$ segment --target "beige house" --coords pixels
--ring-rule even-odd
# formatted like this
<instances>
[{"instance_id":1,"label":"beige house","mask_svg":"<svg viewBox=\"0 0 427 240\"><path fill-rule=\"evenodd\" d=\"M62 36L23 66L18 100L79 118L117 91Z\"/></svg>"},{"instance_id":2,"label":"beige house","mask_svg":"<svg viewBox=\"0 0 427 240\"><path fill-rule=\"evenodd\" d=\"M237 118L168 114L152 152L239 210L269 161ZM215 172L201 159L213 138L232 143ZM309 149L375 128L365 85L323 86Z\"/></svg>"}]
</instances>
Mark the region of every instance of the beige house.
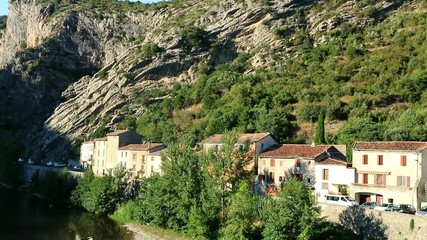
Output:
<instances>
[{"instance_id":1,"label":"beige house","mask_svg":"<svg viewBox=\"0 0 427 240\"><path fill-rule=\"evenodd\" d=\"M118 148L118 162L127 169L128 169L131 174L132 178L146 177L150 177L155 173L161 173L161 154L166 150L166 146L161 143L146 143L142 144L131 144Z\"/></svg>"},{"instance_id":2,"label":"beige house","mask_svg":"<svg viewBox=\"0 0 427 240\"><path fill-rule=\"evenodd\" d=\"M94 174L98 175L102 175L106 173L105 170L105 166L107 150L107 137L102 137L104 138L98 138L94 140L94 149L93 162L93 166L92 166Z\"/></svg>"},{"instance_id":3,"label":"beige house","mask_svg":"<svg viewBox=\"0 0 427 240\"><path fill-rule=\"evenodd\" d=\"M90 166L93 164L94 152L95 145L95 141L91 140L93 141L86 141L81 144L80 155L80 163L84 165L85 166Z\"/></svg>"},{"instance_id":4,"label":"beige house","mask_svg":"<svg viewBox=\"0 0 427 240\"><path fill-rule=\"evenodd\" d=\"M325 159L319 161L315 163L315 178L314 189L316 200L319 202L326 202L325 195L348 195L352 186L355 181L355 168L351 167L351 164L345 161L329 157Z\"/></svg>"},{"instance_id":5,"label":"beige house","mask_svg":"<svg viewBox=\"0 0 427 240\"><path fill-rule=\"evenodd\" d=\"M422 201L426 201L427 163L427 142L395 141L393 142L355 142L353 149L353 165L356 169L356 180L351 190L352 194L359 203L370 201L401 204L412 204L418 209Z\"/></svg>"},{"instance_id":6,"label":"beige house","mask_svg":"<svg viewBox=\"0 0 427 240\"><path fill-rule=\"evenodd\" d=\"M315 179L315 163L330 158L341 159L345 159L344 154L340 152L337 148L332 145L325 145L289 144L284 144L276 148L273 148L260 154L258 160L258 173L259 171L258 184L259 187L258 192L265 192L269 194L274 194L282 182L284 182L293 177L300 179L308 187L314 187Z\"/></svg>"},{"instance_id":7,"label":"beige house","mask_svg":"<svg viewBox=\"0 0 427 240\"><path fill-rule=\"evenodd\" d=\"M278 144L272 137L270 133L246 133L244 134L237 134L236 139L236 147L243 147L247 143L249 143L249 147L253 150L255 154L254 158L254 162L249 168L253 169L256 176L258 168L256 160L261 152L265 151L271 147ZM222 148L223 144L223 140L224 134L216 134L202 141L202 146L204 151L207 151L211 149L216 149L218 150Z\"/></svg>"},{"instance_id":8,"label":"beige house","mask_svg":"<svg viewBox=\"0 0 427 240\"><path fill-rule=\"evenodd\" d=\"M128 130L119 130L114 132L108 133L105 138L95 139L94 157L95 163L93 167L93 170L95 174L99 175L108 173L110 171L118 165L118 149L123 146L134 143L141 143L141 138L136 132Z\"/></svg>"}]
</instances>

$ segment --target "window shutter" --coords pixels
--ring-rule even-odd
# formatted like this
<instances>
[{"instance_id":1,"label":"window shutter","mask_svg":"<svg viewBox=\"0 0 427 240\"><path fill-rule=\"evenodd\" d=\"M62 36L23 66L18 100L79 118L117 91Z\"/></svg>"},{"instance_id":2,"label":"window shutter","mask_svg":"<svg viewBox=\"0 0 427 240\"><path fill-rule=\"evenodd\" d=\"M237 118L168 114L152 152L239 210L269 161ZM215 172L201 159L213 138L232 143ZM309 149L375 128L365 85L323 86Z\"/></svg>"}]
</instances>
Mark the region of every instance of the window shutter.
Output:
<instances>
[{"instance_id":1,"label":"window shutter","mask_svg":"<svg viewBox=\"0 0 427 240\"><path fill-rule=\"evenodd\" d=\"M399 176L397 176L397 186L401 186L401 177Z\"/></svg>"},{"instance_id":2,"label":"window shutter","mask_svg":"<svg viewBox=\"0 0 427 240\"><path fill-rule=\"evenodd\" d=\"M410 187L410 177L408 175L407 180L407 186Z\"/></svg>"}]
</instances>

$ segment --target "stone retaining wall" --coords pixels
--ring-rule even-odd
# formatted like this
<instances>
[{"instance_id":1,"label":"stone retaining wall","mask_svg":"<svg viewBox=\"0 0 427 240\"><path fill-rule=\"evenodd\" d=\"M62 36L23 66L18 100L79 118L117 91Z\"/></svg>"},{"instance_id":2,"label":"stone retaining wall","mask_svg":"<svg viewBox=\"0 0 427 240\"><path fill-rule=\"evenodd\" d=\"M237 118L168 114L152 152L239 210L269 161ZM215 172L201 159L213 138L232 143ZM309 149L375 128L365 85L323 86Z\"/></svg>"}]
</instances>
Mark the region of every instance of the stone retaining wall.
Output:
<instances>
[{"instance_id":1,"label":"stone retaining wall","mask_svg":"<svg viewBox=\"0 0 427 240\"><path fill-rule=\"evenodd\" d=\"M391 240L402 240L406 239L411 240L423 240L427 239L427 217L421 217L413 215L406 214L394 212L389 212L373 210L364 210L365 215L369 215L372 214L378 221L382 223L385 228L384 234ZM339 222L339 215L348 207L340 206L322 204L318 204L322 209L322 216L331 221L335 222ZM412 218L414 221L413 230L410 229L410 224Z\"/></svg>"}]
</instances>

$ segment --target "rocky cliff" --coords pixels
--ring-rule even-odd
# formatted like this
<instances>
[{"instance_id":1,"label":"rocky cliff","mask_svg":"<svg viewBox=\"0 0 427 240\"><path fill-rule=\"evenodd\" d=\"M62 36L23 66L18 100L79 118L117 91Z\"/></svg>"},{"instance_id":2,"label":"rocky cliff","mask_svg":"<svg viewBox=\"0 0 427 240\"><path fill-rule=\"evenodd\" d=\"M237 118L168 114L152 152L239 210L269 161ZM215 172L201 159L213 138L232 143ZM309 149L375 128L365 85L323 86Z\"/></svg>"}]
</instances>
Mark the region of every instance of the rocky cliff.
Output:
<instances>
[{"instance_id":1,"label":"rocky cliff","mask_svg":"<svg viewBox=\"0 0 427 240\"><path fill-rule=\"evenodd\" d=\"M270 1L250 0L235 1L227 0L201 1L189 0L141 7L141 4L126 4L126 10L86 5L80 1L73 1L67 5L56 5L48 1L28 0L10 1L7 28L0 41L0 140L17 139L26 145L27 154L38 160L45 158L51 159L68 154L76 138L86 136L103 124L113 129L118 121L127 115L141 116L145 110L134 101L132 96L156 88L169 89L176 83L193 83L197 77L198 67L202 64L215 65L230 61L243 52L252 52L252 69L277 67L279 63L298 53L290 42L295 38L297 33L305 29L318 44L328 40L323 33L335 29L343 23L356 24L362 27L373 23L371 17L358 14L359 9L373 6L356 7L357 1L274 0ZM399 7L404 0L389 1L375 1L375 21L383 21L388 13ZM184 34L190 32L195 39L188 40ZM341 2L332 7L330 2Z\"/></svg>"}]
</instances>

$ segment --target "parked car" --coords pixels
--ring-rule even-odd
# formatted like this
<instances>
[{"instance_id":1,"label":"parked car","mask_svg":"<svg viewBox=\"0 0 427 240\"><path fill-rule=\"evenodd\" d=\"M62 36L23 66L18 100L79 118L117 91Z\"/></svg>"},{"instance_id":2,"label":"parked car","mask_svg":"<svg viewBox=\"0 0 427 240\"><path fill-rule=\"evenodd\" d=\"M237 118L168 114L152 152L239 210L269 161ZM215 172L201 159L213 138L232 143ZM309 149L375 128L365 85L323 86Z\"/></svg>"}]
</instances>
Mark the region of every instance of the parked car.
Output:
<instances>
[{"instance_id":1,"label":"parked car","mask_svg":"<svg viewBox=\"0 0 427 240\"><path fill-rule=\"evenodd\" d=\"M83 166L81 165L76 165L78 166L74 166L72 169L76 171L80 171L83 170Z\"/></svg>"},{"instance_id":2,"label":"parked car","mask_svg":"<svg viewBox=\"0 0 427 240\"><path fill-rule=\"evenodd\" d=\"M65 167L68 165L65 163L59 162L55 162L54 165L54 167Z\"/></svg>"},{"instance_id":3,"label":"parked car","mask_svg":"<svg viewBox=\"0 0 427 240\"><path fill-rule=\"evenodd\" d=\"M24 163L24 158L21 157L18 159L18 163Z\"/></svg>"},{"instance_id":4,"label":"parked car","mask_svg":"<svg viewBox=\"0 0 427 240\"><path fill-rule=\"evenodd\" d=\"M395 205L391 203L382 203L382 204L373 208L374 210L385 211L391 211L392 208L396 206L397 205Z\"/></svg>"},{"instance_id":5,"label":"parked car","mask_svg":"<svg viewBox=\"0 0 427 240\"><path fill-rule=\"evenodd\" d=\"M359 206L360 208L369 209L375 209L373 208L380 205L380 203L374 202L365 202L360 205Z\"/></svg>"},{"instance_id":6,"label":"parked car","mask_svg":"<svg viewBox=\"0 0 427 240\"><path fill-rule=\"evenodd\" d=\"M427 217L427 206L425 206L421 207L418 211L415 212L416 217L417 216Z\"/></svg>"},{"instance_id":7,"label":"parked car","mask_svg":"<svg viewBox=\"0 0 427 240\"><path fill-rule=\"evenodd\" d=\"M50 166L54 166L54 162L52 161L50 161L45 165Z\"/></svg>"},{"instance_id":8,"label":"parked car","mask_svg":"<svg viewBox=\"0 0 427 240\"><path fill-rule=\"evenodd\" d=\"M359 205L355 200L348 196L336 195L326 195L326 202L327 204L331 204L347 206L357 206Z\"/></svg>"},{"instance_id":9,"label":"parked car","mask_svg":"<svg viewBox=\"0 0 427 240\"><path fill-rule=\"evenodd\" d=\"M391 209L392 212L406 213L409 214L415 214L416 210L413 206L414 205L406 204L398 204L398 205L392 208Z\"/></svg>"},{"instance_id":10,"label":"parked car","mask_svg":"<svg viewBox=\"0 0 427 240\"><path fill-rule=\"evenodd\" d=\"M28 161L28 164L34 164L34 163L31 159L31 157Z\"/></svg>"}]
</instances>

